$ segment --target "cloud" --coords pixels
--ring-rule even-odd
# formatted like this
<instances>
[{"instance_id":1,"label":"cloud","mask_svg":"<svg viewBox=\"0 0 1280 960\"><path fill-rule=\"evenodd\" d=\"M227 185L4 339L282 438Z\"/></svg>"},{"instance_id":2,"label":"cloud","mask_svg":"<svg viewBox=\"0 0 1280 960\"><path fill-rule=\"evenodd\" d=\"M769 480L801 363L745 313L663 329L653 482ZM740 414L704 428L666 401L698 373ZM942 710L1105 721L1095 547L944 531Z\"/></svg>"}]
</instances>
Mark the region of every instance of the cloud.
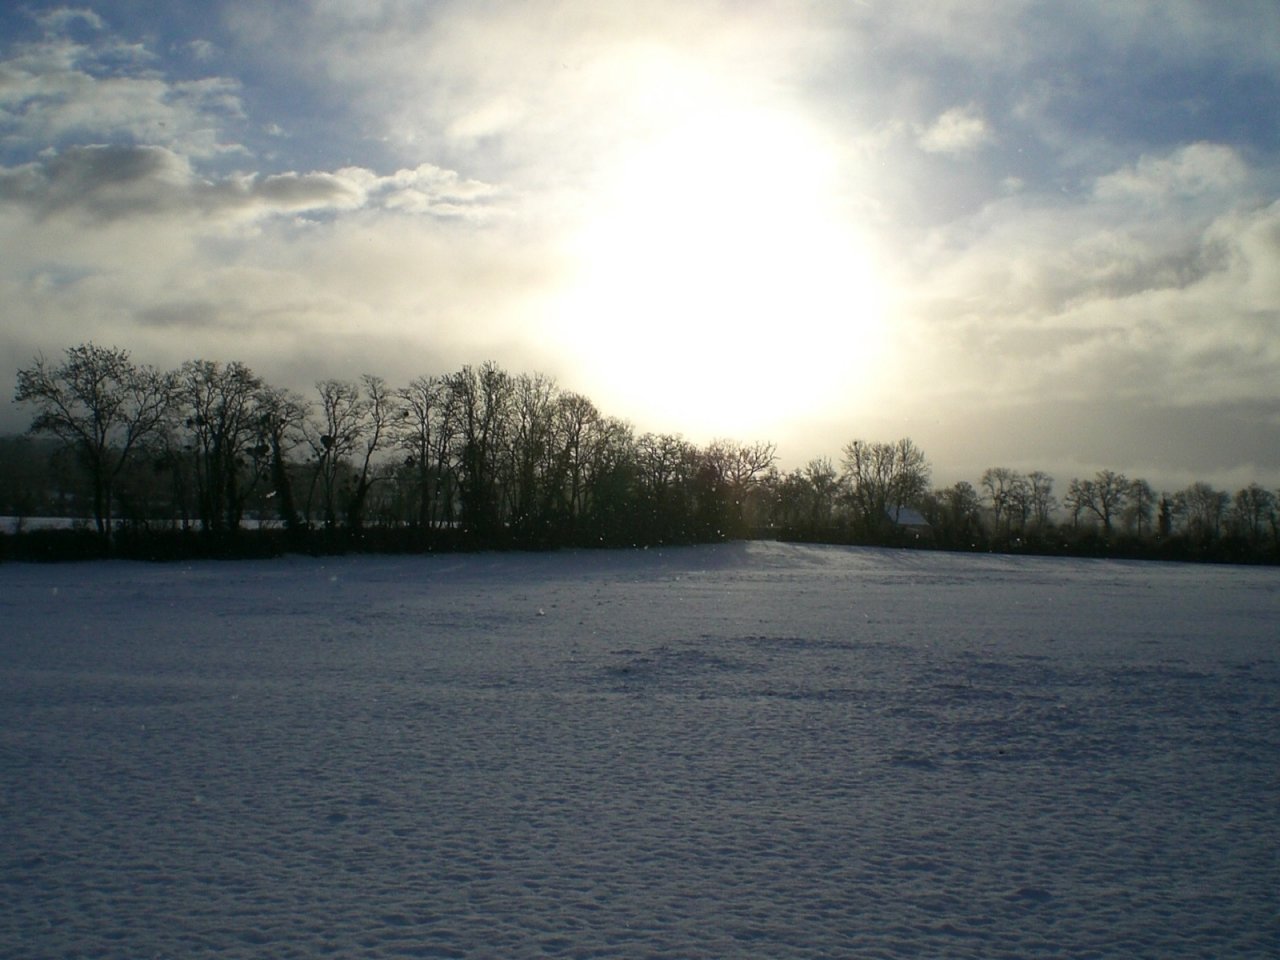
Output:
<instances>
[{"instance_id":1,"label":"cloud","mask_svg":"<svg viewBox=\"0 0 1280 960\"><path fill-rule=\"evenodd\" d=\"M119 43L108 37L90 46L60 38L21 46L0 65L0 139L10 150L100 140L161 144L194 157L209 157L243 148L223 140L226 126L238 124L244 118L239 82L221 76L171 82L137 65L152 57L144 48Z\"/></svg>"},{"instance_id":2,"label":"cloud","mask_svg":"<svg viewBox=\"0 0 1280 960\"><path fill-rule=\"evenodd\" d=\"M394 178L348 171L335 188L300 177L268 181L264 176L236 185L236 197L208 201L273 213L225 212L218 218L194 215L190 208L88 222L81 216L55 215L36 221L14 203L0 203L0 247L7 252L0 273L0 298L8 305L0 338L0 372L7 373L40 351L52 352L85 339L128 346L140 360L168 368L194 356L242 360L273 382L307 392L316 378L374 371L396 382L493 358L511 368L562 373L554 348L529 322L557 275L555 255L502 224L500 229L479 226L467 218L389 210L382 200L396 196ZM324 199L334 189L366 198L363 206L310 219L289 215L282 208L313 202L313 189ZM162 157L155 168L169 170Z\"/></svg>"},{"instance_id":3,"label":"cloud","mask_svg":"<svg viewBox=\"0 0 1280 960\"><path fill-rule=\"evenodd\" d=\"M41 217L75 212L102 221L165 215L199 215L215 226L220 218L258 218L286 214L352 211L368 205L410 214L483 217L487 201L497 192L492 187L429 164L381 177L364 168L345 168L335 172L236 174L219 178L198 175L188 159L164 147L97 145L69 148L24 165L0 169L0 200L26 207Z\"/></svg>"},{"instance_id":4,"label":"cloud","mask_svg":"<svg viewBox=\"0 0 1280 960\"><path fill-rule=\"evenodd\" d=\"M138 310L137 321L140 326L166 329L177 329L188 333L221 329L225 329L235 324L234 315L230 315L225 304L217 304L207 301L185 299L164 301Z\"/></svg>"},{"instance_id":5,"label":"cloud","mask_svg":"<svg viewBox=\"0 0 1280 960\"><path fill-rule=\"evenodd\" d=\"M662 274L645 261L650 249L705 277L703 250L715 247L728 289L751 290L750 251L761 225L821 181L820 209L868 250L890 296L880 326L887 349L872 384L846 388L830 405L828 437L880 409L886 437L960 410L985 411L950 429L953 445L998 451L1009 439L1082 459L1123 454L1123 442L1100 448L1084 427L1102 409L1170 406L1256 411L1275 397L1280 261L1275 136L1267 118L1280 91L1280 8L1268 0L1242 0L1229 10L1172 0L1158 13L1132 0L1051 6L1025 0L809 3L800 17L792 0L658 0L646 5L559 0L540 6L455 0L318 1L296 4L215 3L150 31L129 4L99 19L68 7L48 11L28 42L0 45L0 295L10 313L0 350L56 349L95 330L161 363L199 352L244 359L267 376L292 364L304 388L319 372L348 376L360 360L391 377L491 358L556 372L555 318L584 280L581 237L628 237L628 222L647 226L626 273L655 289L650 302L665 310ZM607 283L584 341L642 319L618 284ZM814 300L779 296L779 317L810 313ZM1180 447L1164 415L1145 418L1173 453ZM685 314L708 329L731 322L711 309ZM754 355L777 365L776 347Z\"/></svg>"},{"instance_id":6,"label":"cloud","mask_svg":"<svg viewBox=\"0 0 1280 960\"><path fill-rule=\"evenodd\" d=\"M199 62L207 62L212 60L218 54L218 48L210 41L203 39L195 39L186 44L186 48L194 59Z\"/></svg>"},{"instance_id":7,"label":"cloud","mask_svg":"<svg viewBox=\"0 0 1280 960\"><path fill-rule=\"evenodd\" d=\"M1165 202L1172 199L1195 198L1210 194L1219 195L1240 188L1246 180L1247 170L1237 151L1225 144L1197 143L1180 148L1171 154L1160 156L1143 155L1132 165L1098 178L1094 185L1094 195L1101 200L1134 200L1151 203Z\"/></svg>"},{"instance_id":8,"label":"cloud","mask_svg":"<svg viewBox=\"0 0 1280 960\"><path fill-rule=\"evenodd\" d=\"M498 218L509 191L435 163L419 161L382 171L351 162L328 169L291 168L288 156L258 157L235 140L247 125L240 82L218 75L179 80L157 68L159 58L108 33L83 43L51 35L78 23L74 17L51 17L45 40L9 47L0 67L0 241L7 253L0 277L0 297L14 306L7 313L0 354L20 358L87 338L125 344L149 361L168 366L197 354L247 360L266 374L303 389L318 375L351 376L352 364L404 376L502 355L524 339L514 323L521 311L509 304L534 296L546 272L531 253L486 225ZM215 48L198 43L170 48L197 61ZM295 149L299 136L273 142L272 149ZM256 118L257 129L287 115L280 112ZM473 353L477 337L494 348ZM334 151L352 152L345 140Z\"/></svg>"},{"instance_id":9,"label":"cloud","mask_svg":"<svg viewBox=\"0 0 1280 960\"><path fill-rule=\"evenodd\" d=\"M62 7L43 12L35 15L36 22L48 32L53 33L61 33L73 26L82 24L92 30L100 31L105 29L105 24L101 17L90 9L86 8L75 8Z\"/></svg>"},{"instance_id":10,"label":"cloud","mask_svg":"<svg viewBox=\"0 0 1280 960\"><path fill-rule=\"evenodd\" d=\"M462 177L455 171L424 162L414 168L402 169L382 178L363 168L347 168L339 172L359 183L371 200L385 209L414 214L425 214L444 217L484 217L496 212L492 203L502 192L493 185L476 180Z\"/></svg>"},{"instance_id":11,"label":"cloud","mask_svg":"<svg viewBox=\"0 0 1280 960\"><path fill-rule=\"evenodd\" d=\"M1273 398L1280 373L1280 267L1280 205L1253 190L1254 175L1236 151L1218 144L1190 144L1163 154L1152 154L1097 178L1091 191L1071 200L1022 195L991 202L976 216L931 233L927 251L913 268L920 296L913 308L919 354L931 354L947 389L1031 402L1053 397L1066 402L1105 396L1139 398L1148 403L1227 403Z\"/></svg>"},{"instance_id":12,"label":"cloud","mask_svg":"<svg viewBox=\"0 0 1280 960\"><path fill-rule=\"evenodd\" d=\"M953 107L942 114L929 126L919 133L918 142L921 148L927 152L955 155L969 154L988 141L991 135L987 121L973 104L961 107Z\"/></svg>"},{"instance_id":13,"label":"cloud","mask_svg":"<svg viewBox=\"0 0 1280 960\"><path fill-rule=\"evenodd\" d=\"M184 159L164 148L156 147L93 146L71 148L62 153L47 155L39 161L13 168L0 169L0 198L30 207L42 216L70 208L76 208L103 219L155 211L171 206L173 197L191 182L191 168Z\"/></svg>"},{"instance_id":14,"label":"cloud","mask_svg":"<svg viewBox=\"0 0 1280 960\"><path fill-rule=\"evenodd\" d=\"M336 211L357 209L364 204L366 196L359 183L348 175L322 172L305 173L289 172L269 175L244 175L217 181L202 181L190 193L192 202L204 211L215 214L222 212L245 212L255 215L272 215L313 211Z\"/></svg>"},{"instance_id":15,"label":"cloud","mask_svg":"<svg viewBox=\"0 0 1280 960\"><path fill-rule=\"evenodd\" d=\"M406 160L442 155L486 177L584 185L593 172L682 107L686 97L706 97L710 85L731 88L739 100L766 106L769 100L794 99L794 87L812 60L834 55L824 44L823 12L797 19L785 5L653 2L640 11L624 5L562 0L541 11L518 4L388 3L354 13L339 5L323 4L301 23L280 9L264 6L237 8L231 20L238 42L264 56L270 51L281 74L338 89L350 123L368 129Z\"/></svg>"}]
</instances>

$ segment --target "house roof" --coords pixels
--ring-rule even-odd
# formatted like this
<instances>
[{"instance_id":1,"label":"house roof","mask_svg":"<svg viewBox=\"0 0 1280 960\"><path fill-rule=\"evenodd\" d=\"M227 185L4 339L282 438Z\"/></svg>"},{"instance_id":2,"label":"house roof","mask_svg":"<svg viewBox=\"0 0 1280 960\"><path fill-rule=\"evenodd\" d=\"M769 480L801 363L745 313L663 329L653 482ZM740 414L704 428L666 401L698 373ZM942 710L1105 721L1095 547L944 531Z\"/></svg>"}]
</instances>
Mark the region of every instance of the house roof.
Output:
<instances>
[{"instance_id":1,"label":"house roof","mask_svg":"<svg viewBox=\"0 0 1280 960\"><path fill-rule=\"evenodd\" d=\"M929 523L917 510L907 507L899 507L895 508L889 508L886 512L889 519L897 525L905 527L928 527Z\"/></svg>"}]
</instances>

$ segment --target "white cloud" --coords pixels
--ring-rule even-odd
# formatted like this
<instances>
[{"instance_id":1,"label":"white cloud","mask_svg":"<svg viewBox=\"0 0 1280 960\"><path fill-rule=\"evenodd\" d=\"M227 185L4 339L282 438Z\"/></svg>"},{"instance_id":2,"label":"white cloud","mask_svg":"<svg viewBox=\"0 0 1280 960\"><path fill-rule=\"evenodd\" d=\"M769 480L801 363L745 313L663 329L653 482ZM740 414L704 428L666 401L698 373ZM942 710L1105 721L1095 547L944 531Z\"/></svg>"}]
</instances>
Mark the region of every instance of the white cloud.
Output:
<instances>
[{"instance_id":1,"label":"white cloud","mask_svg":"<svg viewBox=\"0 0 1280 960\"><path fill-rule=\"evenodd\" d=\"M93 30L98 31L105 29L105 25L101 17L89 8L77 8L61 7L35 15L36 20L46 31L59 34L75 24L83 24Z\"/></svg>"},{"instance_id":2,"label":"white cloud","mask_svg":"<svg viewBox=\"0 0 1280 960\"><path fill-rule=\"evenodd\" d=\"M990 203L979 215L935 232L914 268L918 299L913 309L920 355L932 354L947 388L1023 400L1074 402L1104 396L1127 396L1165 404L1171 396L1185 402L1222 403L1274 397L1280 371L1280 269L1280 205L1259 200L1250 190L1250 170L1234 151L1217 145L1197 144L1142 159L1098 179L1098 189L1073 201L1023 194ZM1141 202L1142 216L1134 216L1131 201Z\"/></svg>"},{"instance_id":3,"label":"white cloud","mask_svg":"<svg viewBox=\"0 0 1280 960\"><path fill-rule=\"evenodd\" d=\"M1248 169L1236 150L1226 145L1209 143L1195 143L1163 156L1144 155L1133 165L1098 178L1094 188L1095 195L1102 200L1134 200L1156 202L1198 197L1207 194L1221 194L1241 187L1246 179Z\"/></svg>"},{"instance_id":4,"label":"white cloud","mask_svg":"<svg viewBox=\"0 0 1280 960\"><path fill-rule=\"evenodd\" d=\"M1275 396L1280 264L1273 144L1247 124L1252 106L1242 76L1270 90L1280 58L1274 2L1243 0L1230 11L1174 0L1162 17L1128 0L1053 8L1023 0L976 6L963 0L807 4L801 17L791 0L618 3L560 0L546 6L449 0L318 1L301 5L233 4L218 7L218 50L175 29L175 67L72 10L47 17L43 42L3 48L0 77L1 298L9 311L1 347L56 349L94 330L160 361L185 359L192 349L242 358L266 372L294 363L307 384L317 373L351 374L358 355L389 376L506 355L519 369L545 368L551 317L577 281L574 239L611 210L647 207L648 249L662 251L698 233L708 208L750 242L764 212L786 208L814 178L783 168L761 177L758 136L725 151L716 118L739 117L754 130L781 130L762 145L798 140L767 120L784 116L826 162L822 210L863 237L901 308L881 324L894 346L875 405L895 417L982 407L1022 410L1032 440L1043 412L1063 405L1167 397L1254 404ZM1151 88L1167 76L1218 109L1196 113ZM599 325L624 326L626 293L604 284ZM779 298L784 333L804 329L805 298ZM828 434L868 410L850 388ZM240 66L251 89L226 76L176 80ZM750 290L726 256L726 286ZM655 149L665 162L657 177L641 175ZM994 425L952 431L958 445Z\"/></svg>"},{"instance_id":5,"label":"white cloud","mask_svg":"<svg viewBox=\"0 0 1280 960\"><path fill-rule=\"evenodd\" d=\"M387 3L355 16L343 5L325 4L302 23L272 7L238 8L232 23L242 44L278 58L284 70L341 89L343 102L359 124L369 126L407 159L445 155L491 178L526 174L543 182L582 183L594 170L681 106L681 96L702 94L711 82L733 90L740 101L762 104L792 95L808 66L831 55L820 10L798 19L788 4L652 3L641 9L619 4L561 0L548 11L517 4L478 5L454 2L429 5Z\"/></svg>"},{"instance_id":6,"label":"white cloud","mask_svg":"<svg viewBox=\"0 0 1280 960\"><path fill-rule=\"evenodd\" d=\"M212 60L216 56L218 51L216 46L210 41L203 39L198 39L190 41L187 45L187 48L193 58L199 62L207 62Z\"/></svg>"},{"instance_id":7,"label":"white cloud","mask_svg":"<svg viewBox=\"0 0 1280 960\"><path fill-rule=\"evenodd\" d=\"M412 169L403 169L387 177L372 179L368 189L384 207L405 212L443 216L472 216L493 213L491 202L499 192L491 185L476 180L463 178L455 171L443 169L433 164L422 164Z\"/></svg>"},{"instance_id":8,"label":"white cloud","mask_svg":"<svg viewBox=\"0 0 1280 960\"><path fill-rule=\"evenodd\" d=\"M991 139L989 124L975 105L967 105L949 109L935 119L933 123L919 133L917 142L925 152L955 155L970 154Z\"/></svg>"},{"instance_id":9,"label":"white cloud","mask_svg":"<svg viewBox=\"0 0 1280 960\"><path fill-rule=\"evenodd\" d=\"M0 135L10 147L35 146L128 137L138 143L161 144L195 157L207 157L239 148L221 141L222 128L243 118L239 83L228 78L212 77L191 81L172 82L143 70L121 73L116 65L109 68L102 61L103 50L61 40L27 46L0 65Z\"/></svg>"},{"instance_id":10,"label":"white cloud","mask_svg":"<svg viewBox=\"0 0 1280 960\"><path fill-rule=\"evenodd\" d=\"M51 352L87 338L124 345L145 361L168 367L196 355L244 361L272 381L306 391L318 376L351 376L368 369L398 381L492 358L513 368L559 373L557 359L527 321L556 275L555 255L507 229L480 228L468 217L389 210L386 201L400 195L396 180L427 192L431 178L404 174L381 177L359 167L326 174L202 180L165 155L132 158L141 175L124 181L109 200L98 187L92 202L120 214L86 222L81 206L35 220L18 203L0 203L0 247L7 251L0 273L0 298L8 305L0 338L0 372L42 351ZM124 216L167 177L173 205ZM326 202L323 216L297 219L288 211Z\"/></svg>"}]
</instances>

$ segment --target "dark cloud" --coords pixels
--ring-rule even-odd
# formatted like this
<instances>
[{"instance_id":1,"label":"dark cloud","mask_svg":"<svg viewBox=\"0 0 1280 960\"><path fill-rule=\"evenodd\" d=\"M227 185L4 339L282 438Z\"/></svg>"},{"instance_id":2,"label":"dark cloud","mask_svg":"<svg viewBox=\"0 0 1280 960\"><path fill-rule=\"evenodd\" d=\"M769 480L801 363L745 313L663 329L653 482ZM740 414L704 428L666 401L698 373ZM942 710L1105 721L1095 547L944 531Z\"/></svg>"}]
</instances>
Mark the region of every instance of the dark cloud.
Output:
<instances>
[{"instance_id":1,"label":"dark cloud","mask_svg":"<svg viewBox=\"0 0 1280 960\"><path fill-rule=\"evenodd\" d=\"M1056 401L985 412L1003 428L1005 450L1036 450L1047 466L1057 470L1064 484L1073 465L1084 476L1091 465L1147 474L1162 486L1175 487L1193 477L1273 476L1280 471L1280 400L1257 400L1245 402L1180 404L1176 396L1160 403L1104 396L1076 402ZM993 447L990 456L999 456Z\"/></svg>"},{"instance_id":2,"label":"dark cloud","mask_svg":"<svg viewBox=\"0 0 1280 960\"><path fill-rule=\"evenodd\" d=\"M189 300L178 302L169 302L144 308L138 311L137 318L140 325L144 327L198 331L225 329L230 324L224 304L206 301Z\"/></svg>"},{"instance_id":3,"label":"dark cloud","mask_svg":"<svg viewBox=\"0 0 1280 960\"><path fill-rule=\"evenodd\" d=\"M348 178L328 173L290 173L241 177L214 182L204 180L193 192L193 196L202 207L213 212L222 209L278 213L333 209L350 209L360 206L366 197L359 184Z\"/></svg>"},{"instance_id":4,"label":"dark cloud","mask_svg":"<svg viewBox=\"0 0 1280 960\"><path fill-rule=\"evenodd\" d=\"M71 209L79 210L99 219L114 219L133 215L155 213L172 207L176 196L191 182L191 170L186 160L164 148L101 145L71 148L19 167L0 170L0 198L28 206L43 216Z\"/></svg>"},{"instance_id":5,"label":"dark cloud","mask_svg":"<svg viewBox=\"0 0 1280 960\"><path fill-rule=\"evenodd\" d=\"M17 168L0 168L0 199L27 206L41 216L75 211L103 221L176 213L264 215L326 209L352 209L364 201L364 190L350 178L327 173L235 176L221 179L199 178L187 159L163 147L96 145L73 147Z\"/></svg>"},{"instance_id":6,"label":"dark cloud","mask_svg":"<svg viewBox=\"0 0 1280 960\"><path fill-rule=\"evenodd\" d=\"M42 217L75 212L103 222L166 215L193 215L213 219L352 210L369 205L410 215L423 214L446 218L473 217L491 211L495 188L428 164L383 177L363 168L348 168L335 172L237 174L221 177L201 176L186 157L159 146L91 145L47 153L36 161L0 170L0 201L22 205Z\"/></svg>"}]
</instances>

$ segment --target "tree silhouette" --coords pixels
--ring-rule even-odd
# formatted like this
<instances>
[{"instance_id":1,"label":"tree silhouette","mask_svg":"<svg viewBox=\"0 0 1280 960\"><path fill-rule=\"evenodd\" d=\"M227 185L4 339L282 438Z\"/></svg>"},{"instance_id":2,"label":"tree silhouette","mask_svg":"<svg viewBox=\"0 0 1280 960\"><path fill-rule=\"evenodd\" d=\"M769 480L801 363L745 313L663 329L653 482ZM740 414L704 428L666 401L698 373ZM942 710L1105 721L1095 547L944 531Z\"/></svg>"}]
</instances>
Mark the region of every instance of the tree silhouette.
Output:
<instances>
[{"instance_id":1,"label":"tree silhouette","mask_svg":"<svg viewBox=\"0 0 1280 960\"><path fill-rule=\"evenodd\" d=\"M416 508L411 521L424 530L432 530L438 524L452 521L453 481L450 458L457 423L451 393L445 380L430 376L420 376L398 391L398 413L392 420L392 432L396 446L405 453L405 464L413 479Z\"/></svg>"},{"instance_id":2,"label":"tree silhouette","mask_svg":"<svg viewBox=\"0 0 1280 960\"><path fill-rule=\"evenodd\" d=\"M1123 517L1126 527L1134 530L1139 537L1145 536L1151 525L1157 501L1154 490L1146 480L1140 478L1131 481L1127 489Z\"/></svg>"},{"instance_id":3,"label":"tree silhouette","mask_svg":"<svg viewBox=\"0 0 1280 960\"><path fill-rule=\"evenodd\" d=\"M1037 527L1043 529L1050 526L1056 505L1053 489L1054 478L1043 471L1035 470L1026 475L1026 479L1029 489L1029 493L1032 519Z\"/></svg>"},{"instance_id":4,"label":"tree silhouette","mask_svg":"<svg viewBox=\"0 0 1280 960\"><path fill-rule=\"evenodd\" d=\"M184 363L176 376L176 415L181 419L193 463L199 515L202 527L208 533L239 529L244 506L246 466L256 444L258 423L255 403L264 384L244 364L234 361L225 365L213 361L197 360Z\"/></svg>"},{"instance_id":5,"label":"tree silhouette","mask_svg":"<svg viewBox=\"0 0 1280 960\"><path fill-rule=\"evenodd\" d=\"M483 538L494 536L501 527L501 504L500 473L513 390L512 377L494 364L486 362L478 371L467 365L446 380L457 410L458 424L456 461L458 465L462 518L470 532Z\"/></svg>"},{"instance_id":6,"label":"tree silhouette","mask_svg":"<svg viewBox=\"0 0 1280 960\"><path fill-rule=\"evenodd\" d=\"M313 454L315 466L308 503L312 501L316 485L320 485L324 527L334 529L338 522L338 493L339 479L344 470L350 470L350 457L360 439L365 412L359 385L349 381L330 379L315 384L319 399L318 419L307 421L307 442Z\"/></svg>"},{"instance_id":7,"label":"tree silhouette","mask_svg":"<svg viewBox=\"0 0 1280 960\"><path fill-rule=\"evenodd\" d=\"M1235 533L1243 538L1252 546L1256 547L1275 524L1276 498L1270 491L1254 482L1237 492L1233 498L1231 508L1231 524Z\"/></svg>"},{"instance_id":8,"label":"tree silhouette","mask_svg":"<svg viewBox=\"0 0 1280 960\"><path fill-rule=\"evenodd\" d=\"M1230 502L1229 495L1203 482L1196 482L1174 495L1174 514L1182 520L1187 534L1202 546L1216 540L1220 533Z\"/></svg>"},{"instance_id":9,"label":"tree silhouette","mask_svg":"<svg viewBox=\"0 0 1280 960\"><path fill-rule=\"evenodd\" d=\"M1086 511L1093 513L1102 524L1104 533L1111 535L1114 520L1120 516L1130 489L1130 483L1124 475L1110 470L1101 470L1090 480L1073 479L1070 484L1065 504L1071 511L1074 523L1078 523L1079 515Z\"/></svg>"},{"instance_id":10,"label":"tree silhouette","mask_svg":"<svg viewBox=\"0 0 1280 960\"><path fill-rule=\"evenodd\" d=\"M290 390L263 385L255 399L257 443L255 451L261 461L264 456L268 461L268 470L273 486L272 495L280 521L295 539L303 527L302 519L298 513L289 459L291 451L305 442L305 425L309 410L308 404L302 397Z\"/></svg>"},{"instance_id":11,"label":"tree silhouette","mask_svg":"<svg viewBox=\"0 0 1280 960\"><path fill-rule=\"evenodd\" d=\"M907 437L893 443L874 443L856 439L845 445L842 463L848 498L857 525L864 536L873 536L890 522L890 515L896 516L901 509L914 504L927 492L930 472L922 451Z\"/></svg>"},{"instance_id":12,"label":"tree silhouette","mask_svg":"<svg viewBox=\"0 0 1280 960\"><path fill-rule=\"evenodd\" d=\"M390 427L397 413L394 396L382 378L371 374L363 374L360 380L360 401L355 409L356 419L351 426L354 433L352 447L357 458L346 503L347 523L352 530L359 530L363 526L366 506L371 489L383 476L375 472L376 456L390 440Z\"/></svg>"},{"instance_id":13,"label":"tree silhouette","mask_svg":"<svg viewBox=\"0 0 1280 960\"><path fill-rule=\"evenodd\" d=\"M1006 536L1008 532L1008 515L1012 487L1019 474L1007 467L993 467L985 470L980 480L981 485L991 510L994 521L994 527L997 535L1003 523Z\"/></svg>"},{"instance_id":14,"label":"tree silhouette","mask_svg":"<svg viewBox=\"0 0 1280 960\"><path fill-rule=\"evenodd\" d=\"M64 361L56 367L39 355L32 366L18 371L15 401L33 405L37 412L29 432L51 434L72 451L90 478L94 518L98 532L106 538L111 532L114 484L121 473L146 442L158 434L166 417L174 377L132 362L127 351L86 343L67 349Z\"/></svg>"},{"instance_id":15,"label":"tree silhouette","mask_svg":"<svg viewBox=\"0 0 1280 960\"><path fill-rule=\"evenodd\" d=\"M379 376L317 382L316 402L268 385L239 362L188 361L171 374L135 365L125 351L86 343L69 349L60 365L39 358L19 375L15 399L37 408L29 432L51 435L45 443L26 442L45 463L33 482L17 482L10 446L0 445L0 511L90 513L100 534L111 535L116 515L129 518L110 548L118 553L197 517L209 533L238 531L244 517L279 518L289 536L265 528L251 543L242 532L233 548L420 549L519 545L683 543L762 535L829 542L902 543L895 519L904 507L918 508L932 528L929 544L956 548L1265 561L1280 561L1280 494L1253 483L1231 496L1202 482L1158 497L1147 482L1109 470L1071 480L1058 503L1049 474L995 466L982 473L980 494L967 481L929 492L929 462L909 438L890 443L853 440L844 447L840 474L825 457L780 476L774 444L718 439L701 448L677 434L637 433L628 422L603 415L586 396L561 390L549 376L508 373L492 363L414 380L394 390ZM326 531L360 532L360 536L311 537L311 522L319 516ZM216 536L193 549L226 548L229 541ZM309 482L302 511L294 493ZM1110 539L1118 523L1125 536Z\"/></svg>"}]
</instances>

